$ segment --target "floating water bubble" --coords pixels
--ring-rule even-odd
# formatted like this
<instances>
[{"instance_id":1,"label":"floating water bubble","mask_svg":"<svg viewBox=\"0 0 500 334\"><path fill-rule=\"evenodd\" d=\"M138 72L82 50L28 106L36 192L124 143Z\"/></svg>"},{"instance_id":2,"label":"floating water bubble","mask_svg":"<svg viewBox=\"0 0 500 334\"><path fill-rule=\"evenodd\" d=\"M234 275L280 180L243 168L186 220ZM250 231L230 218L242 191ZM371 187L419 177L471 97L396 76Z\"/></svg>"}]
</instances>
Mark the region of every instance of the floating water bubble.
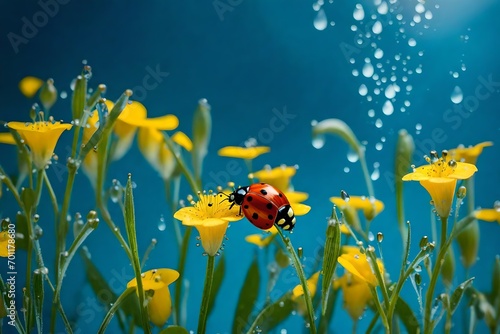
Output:
<instances>
[{"instance_id":1,"label":"floating water bubble","mask_svg":"<svg viewBox=\"0 0 500 334\"><path fill-rule=\"evenodd\" d=\"M68 95L66 91L61 91L60 96L61 99L66 99Z\"/></svg>"},{"instance_id":2,"label":"floating water bubble","mask_svg":"<svg viewBox=\"0 0 500 334\"><path fill-rule=\"evenodd\" d=\"M429 10L428 9L425 13L424 17L428 20L431 20L433 17L433 15L431 11Z\"/></svg>"},{"instance_id":3,"label":"floating water bubble","mask_svg":"<svg viewBox=\"0 0 500 334\"><path fill-rule=\"evenodd\" d=\"M377 48L374 53L374 57L377 59L381 59L383 57L383 53L384 54L382 49L378 48Z\"/></svg>"},{"instance_id":4,"label":"floating water bubble","mask_svg":"<svg viewBox=\"0 0 500 334\"><path fill-rule=\"evenodd\" d=\"M365 63L362 70L363 75L368 78L372 76L374 73L374 69L371 63L367 62L369 63Z\"/></svg>"},{"instance_id":5,"label":"floating water bubble","mask_svg":"<svg viewBox=\"0 0 500 334\"><path fill-rule=\"evenodd\" d=\"M323 147L325 143L325 139L323 135L315 135L317 136L313 136L312 142L312 146L317 149L319 149Z\"/></svg>"},{"instance_id":6,"label":"floating water bubble","mask_svg":"<svg viewBox=\"0 0 500 334\"><path fill-rule=\"evenodd\" d=\"M391 99L395 97L396 93L394 85L391 84L387 86L384 93L386 98L389 99Z\"/></svg>"},{"instance_id":7,"label":"floating water bubble","mask_svg":"<svg viewBox=\"0 0 500 334\"><path fill-rule=\"evenodd\" d=\"M461 70L464 71L466 71L466 67L465 64L462 64L461 66Z\"/></svg>"},{"instance_id":8,"label":"floating water bubble","mask_svg":"<svg viewBox=\"0 0 500 334\"><path fill-rule=\"evenodd\" d=\"M328 23L328 21L324 10L322 9L320 9L317 14L313 22L314 27L318 30L322 31L323 30L327 27Z\"/></svg>"},{"instance_id":9,"label":"floating water bubble","mask_svg":"<svg viewBox=\"0 0 500 334\"><path fill-rule=\"evenodd\" d=\"M358 21L364 20L365 14L364 10L361 4L356 4L353 14L354 19Z\"/></svg>"},{"instance_id":10,"label":"floating water bubble","mask_svg":"<svg viewBox=\"0 0 500 334\"><path fill-rule=\"evenodd\" d=\"M415 14L413 18L413 21L416 23L420 23L421 21L421 16L417 14Z\"/></svg>"},{"instance_id":11,"label":"floating water bubble","mask_svg":"<svg viewBox=\"0 0 500 334\"><path fill-rule=\"evenodd\" d=\"M388 6L386 2L384 1L385 2L381 2L379 6L377 8L377 12L382 15L384 15L388 13Z\"/></svg>"},{"instance_id":12,"label":"floating water bubble","mask_svg":"<svg viewBox=\"0 0 500 334\"><path fill-rule=\"evenodd\" d=\"M70 87L71 91L74 91L76 83L76 79L73 79L70 84Z\"/></svg>"},{"instance_id":13,"label":"floating water bubble","mask_svg":"<svg viewBox=\"0 0 500 334\"><path fill-rule=\"evenodd\" d=\"M381 119L377 119L375 122L375 126L378 128L382 128L383 124L382 120Z\"/></svg>"},{"instance_id":14,"label":"floating water bubble","mask_svg":"<svg viewBox=\"0 0 500 334\"><path fill-rule=\"evenodd\" d=\"M452 102L456 104L458 104L462 102L463 98L463 93L460 87L459 86L455 86L452 92L450 97Z\"/></svg>"},{"instance_id":15,"label":"floating water bubble","mask_svg":"<svg viewBox=\"0 0 500 334\"><path fill-rule=\"evenodd\" d=\"M381 33L383 29L382 25L380 21L376 21L373 25L372 28L372 32L375 34L379 34Z\"/></svg>"},{"instance_id":16,"label":"floating water bubble","mask_svg":"<svg viewBox=\"0 0 500 334\"><path fill-rule=\"evenodd\" d=\"M343 169L345 173L349 173L350 172L350 168L348 167L344 167L344 169Z\"/></svg>"},{"instance_id":17,"label":"floating water bubble","mask_svg":"<svg viewBox=\"0 0 500 334\"><path fill-rule=\"evenodd\" d=\"M453 78L458 78L459 77L459 73L457 72L453 72L452 74Z\"/></svg>"},{"instance_id":18,"label":"floating water bubble","mask_svg":"<svg viewBox=\"0 0 500 334\"><path fill-rule=\"evenodd\" d=\"M334 21L330 21L330 26L335 26L336 23Z\"/></svg>"},{"instance_id":19,"label":"floating water bubble","mask_svg":"<svg viewBox=\"0 0 500 334\"><path fill-rule=\"evenodd\" d=\"M379 88L375 88L374 90L374 94L377 95L381 94L380 93L380 89Z\"/></svg>"},{"instance_id":20,"label":"floating water bubble","mask_svg":"<svg viewBox=\"0 0 500 334\"><path fill-rule=\"evenodd\" d=\"M417 131L423 130L422 129L422 124L418 123L417 123L415 127Z\"/></svg>"},{"instance_id":21,"label":"floating water bubble","mask_svg":"<svg viewBox=\"0 0 500 334\"><path fill-rule=\"evenodd\" d=\"M383 148L383 144L379 142L375 144L375 148L377 151L381 151Z\"/></svg>"},{"instance_id":22,"label":"floating water bubble","mask_svg":"<svg viewBox=\"0 0 500 334\"><path fill-rule=\"evenodd\" d=\"M417 44L415 39L414 38L410 38L408 41L408 45L411 47L417 46L415 45Z\"/></svg>"},{"instance_id":23,"label":"floating water bubble","mask_svg":"<svg viewBox=\"0 0 500 334\"><path fill-rule=\"evenodd\" d=\"M367 86L365 84L361 84L359 88L359 90L358 90L360 95L363 96L367 95L368 91Z\"/></svg>"},{"instance_id":24,"label":"floating water bubble","mask_svg":"<svg viewBox=\"0 0 500 334\"><path fill-rule=\"evenodd\" d=\"M412 104L411 103L409 100L405 100L404 103L405 106L408 107Z\"/></svg>"},{"instance_id":25,"label":"floating water bubble","mask_svg":"<svg viewBox=\"0 0 500 334\"><path fill-rule=\"evenodd\" d=\"M407 93L408 92L412 91L412 87L413 89L412 85L407 85L406 88Z\"/></svg>"},{"instance_id":26,"label":"floating water bubble","mask_svg":"<svg viewBox=\"0 0 500 334\"><path fill-rule=\"evenodd\" d=\"M425 12L425 8L423 4L422 3L418 3L415 7L415 11L420 14L424 13Z\"/></svg>"},{"instance_id":27,"label":"floating water bubble","mask_svg":"<svg viewBox=\"0 0 500 334\"><path fill-rule=\"evenodd\" d=\"M163 216L161 216L158 223L158 230L160 231L164 231L166 229L166 225L165 220Z\"/></svg>"},{"instance_id":28,"label":"floating water bubble","mask_svg":"<svg viewBox=\"0 0 500 334\"><path fill-rule=\"evenodd\" d=\"M349 162L354 163L358 161L359 160L359 156L356 152L351 149L349 149L347 154L347 158Z\"/></svg>"},{"instance_id":29,"label":"floating water bubble","mask_svg":"<svg viewBox=\"0 0 500 334\"><path fill-rule=\"evenodd\" d=\"M374 181L378 180L380 176L380 170L377 168L375 168L370 176L371 180Z\"/></svg>"},{"instance_id":30,"label":"floating water bubble","mask_svg":"<svg viewBox=\"0 0 500 334\"><path fill-rule=\"evenodd\" d=\"M374 117L375 115L375 111L373 109L369 109L371 110L368 110L368 116L370 117Z\"/></svg>"},{"instance_id":31,"label":"floating water bubble","mask_svg":"<svg viewBox=\"0 0 500 334\"><path fill-rule=\"evenodd\" d=\"M369 230L368 236L368 240L370 241L374 241L375 238L373 233L370 231Z\"/></svg>"},{"instance_id":32,"label":"floating water bubble","mask_svg":"<svg viewBox=\"0 0 500 334\"><path fill-rule=\"evenodd\" d=\"M359 76L359 71L357 69L353 69L352 71L352 75L355 77Z\"/></svg>"},{"instance_id":33,"label":"floating water bubble","mask_svg":"<svg viewBox=\"0 0 500 334\"><path fill-rule=\"evenodd\" d=\"M351 31L355 32L356 30L357 32L357 28L358 29L356 25L351 25Z\"/></svg>"},{"instance_id":34,"label":"floating water bubble","mask_svg":"<svg viewBox=\"0 0 500 334\"><path fill-rule=\"evenodd\" d=\"M394 108L393 105L390 100L387 100L384 104L382 108L383 113L388 116L390 115L394 112Z\"/></svg>"}]
</instances>

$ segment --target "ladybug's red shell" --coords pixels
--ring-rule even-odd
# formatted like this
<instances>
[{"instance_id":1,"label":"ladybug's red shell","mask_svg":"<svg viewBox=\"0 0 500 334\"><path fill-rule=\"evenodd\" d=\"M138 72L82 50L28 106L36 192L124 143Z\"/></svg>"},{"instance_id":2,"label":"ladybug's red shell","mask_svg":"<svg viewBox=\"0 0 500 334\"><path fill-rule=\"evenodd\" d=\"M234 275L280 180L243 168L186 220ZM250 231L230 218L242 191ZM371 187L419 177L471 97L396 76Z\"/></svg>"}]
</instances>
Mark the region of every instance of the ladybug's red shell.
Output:
<instances>
[{"instance_id":1,"label":"ladybug's red shell","mask_svg":"<svg viewBox=\"0 0 500 334\"><path fill-rule=\"evenodd\" d=\"M262 229L269 229L275 224L286 230L292 230L296 220L293 211L287 198L281 191L268 184L262 183L258 183L236 189L233 193L229 195L229 202L233 202L232 205L236 204L240 205L243 212L247 219L255 226Z\"/></svg>"}]
</instances>

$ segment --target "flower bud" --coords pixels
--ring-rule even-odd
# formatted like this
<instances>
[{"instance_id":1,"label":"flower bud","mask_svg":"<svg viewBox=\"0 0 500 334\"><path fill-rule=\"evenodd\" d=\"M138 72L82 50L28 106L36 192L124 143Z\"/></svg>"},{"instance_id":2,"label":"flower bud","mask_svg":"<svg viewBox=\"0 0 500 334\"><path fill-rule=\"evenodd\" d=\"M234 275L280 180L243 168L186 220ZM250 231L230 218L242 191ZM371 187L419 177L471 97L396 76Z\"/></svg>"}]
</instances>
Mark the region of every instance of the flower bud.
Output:
<instances>
[{"instance_id":1,"label":"flower bud","mask_svg":"<svg viewBox=\"0 0 500 334\"><path fill-rule=\"evenodd\" d=\"M461 256L461 260L465 268L469 268L474 265L477 259L480 237L479 225L477 220L474 220L458 235L456 239L459 246Z\"/></svg>"},{"instance_id":2,"label":"flower bud","mask_svg":"<svg viewBox=\"0 0 500 334\"><path fill-rule=\"evenodd\" d=\"M39 95L40 100L43 106L45 111L49 110L53 106L57 99L57 90L54 85L54 80L52 79L48 79L44 84L41 89Z\"/></svg>"},{"instance_id":3,"label":"flower bud","mask_svg":"<svg viewBox=\"0 0 500 334\"><path fill-rule=\"evenodd\" d=\"M441 274L443 282L447 288L451 287L455 272L455 259L454 252L452 247L450 247L445 255L441 270Z\"/></svg>"},{"instance_id":4,"label":"flower bud","mask_svg":"<svg viewBox=\"0 0 500 334\"><path fill-rule=\"evenodd\" d=\"M193 121L193 131L192 135L193 139L192 159L194 172L197 179L201 178L203 160L207 153L207 149L210 141L212 123L211 114L211 108L206 99L202 99L198 101L198 106L194 114Z\"/></svg>"},{"instance_id":5,"label":"flower bud","mask_svg":"<svg viewBox=\"0 0 500 334\"><path fill-rule=\"evenodd\" d=\"M398 139L396 146L395 169L395 177L396 183L402 182L402 178L408 171L410 167L415 146L412 136L404 129L400 129Z\"/></svg>"}]
</instances>

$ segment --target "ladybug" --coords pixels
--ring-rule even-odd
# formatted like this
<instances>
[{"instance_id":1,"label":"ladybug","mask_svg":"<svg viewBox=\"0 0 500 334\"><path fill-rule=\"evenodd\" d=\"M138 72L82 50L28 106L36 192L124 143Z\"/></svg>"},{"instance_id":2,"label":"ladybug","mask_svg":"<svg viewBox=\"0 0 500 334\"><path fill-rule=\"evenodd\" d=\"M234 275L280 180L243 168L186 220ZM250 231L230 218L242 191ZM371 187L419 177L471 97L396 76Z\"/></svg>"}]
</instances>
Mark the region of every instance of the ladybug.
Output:
<instances>
[{"instance_id":1,"label":"ladybug","mask_svg":"<svg viewBox=\"0 0 500 334\"><path fill-rule=\"evenodd\" d=\"M258 183L248 186L241 187L228 195L228 200L231 204L230 209L236 204L240 206L240 214L242 210L247 219L254 225L261 229L270 229L274 223L285 230L291 231L295 225L296 219L292 208L284 193L270 185L265 183Z\"/></svg>"}]
</instances>

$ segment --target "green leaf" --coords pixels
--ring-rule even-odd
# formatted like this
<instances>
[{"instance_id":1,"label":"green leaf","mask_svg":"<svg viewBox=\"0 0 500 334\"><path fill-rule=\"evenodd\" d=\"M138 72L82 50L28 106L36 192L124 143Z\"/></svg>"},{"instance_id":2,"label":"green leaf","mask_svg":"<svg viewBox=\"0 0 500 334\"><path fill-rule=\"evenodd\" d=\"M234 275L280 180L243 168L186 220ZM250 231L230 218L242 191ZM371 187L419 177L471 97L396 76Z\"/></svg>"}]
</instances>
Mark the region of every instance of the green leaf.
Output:
<instances>
[{"instance_id":1,"label":"green leaf","mask_svg":"<svg viewBox=\"0 0 500 334\"><path fill-rule=\"evenodd\" d=\"M415 315L410 307L402 298L398 297L397 303L396 305L395 312L398 316L407 330L408 334L416 334L420 333L419 323Z\"/></svg>"},{"instance_id":2,"label":"green leaf","mask_svg":"<svg viewBox=\"0 0 500 334\"><path fill-rule=\"evenodd\" d=\"M195 178L199 184L202 172L202 167L204 158L207 154L207 151L211 135L212 122L211 113L211 108L206 99L199 99L198 106L193 116L193 126L192 137L193 147L191 152L192 158L192 162Z\"/></svg>"},{"instance_id":3,"label":"green leaf","mask_svg":"<svg viewBox=\"0 0 500 334\"><path fill-rule=\"evenodd\" d=\"M20 196L22 201L23 202L25 211L27 212L29 216L31 216L35 207L36 201L36 194L34 190L30 188L23 188Z\"/></svg>"},{"instance_id":4,"label":"green leaf","mask_svg":"<svg viewBox=\"0 0 500 334\"><path fill-rule=\"evenodd\" d=\"M472 283L474 279L474 277L465 281L458 286L451 295L450 300L450 309L452 314L454 313L464 293L467 289Z\"/></svg>"},{"instance_id":5,"label":"green leaf","mask_svg":"<svg viewBox=\"0 0 500 334\"><path fill-rule=\"evenodd\" d=\"M329 333L329 329L328 328L335 310L336 301L339 294L338 292L338 288L337 290L333 290L329 295L325 313L321 315L321 317L319 323L318 333L321 334L325 334Z\"/></svg>"},{"instance_id":6,"label":"green leaf","mask_svg":"<svg viewBox=\"0 0 500 334\"><path fill-rule=\"evenodd\" d=\"M340 222L338 218L334 207L330 221L329 219L326 235L326 240L324 248L323 264L322 273L323 273L321 302L322 306L322 314L324 315L326 311L331 290L331 286L333 281L333 277L337 263L337 258L339 257L341 250L341 241Z\"/></svg>"},{"instance_id":7,"label":"green leaf","mask_svg":"<svg viewBox=\"0 0 500 334\"><path fill-rule=\"evenodd\" d=\"M291 313L294 309L294 303L291 298L292 294L290 291L280 298L273 303L269 304L262 309L258 314L253 324L251 329L255 330L257 327L261 332L266 333L273 329L286 319L288 318ZM246 333L253 333L251 330Z\"/></svg>"},{"instance_id":8,"label":"green leaf","mask_svg":"<svg viewBox=\"0 0 500 334\"><path fill-rule=\"evenodd\" d=\"M107 311L109 308L109 304L115 302L117 298L116 294L112 290L109 286L106 280L102 275L98 269L91 260L90 254L86 249L86 247L83 247L80 253L83 259L87 279L98 300L99 300ZM105 295L106 299L102 299Z\"/></svg>"},{"instance_id":9,"label":"green leaf","mask_svg":"<svg viewBox=\"0 0 500 334\"><path fill-rule=\"evenodd\" d=\"M251 314L259 292L260 278L260 274L257 257L255 257L249 268L242 288L241 289L233 322L232 333L242 333L247 326L250 314Z\"/></svg>"},{"instance_id":10,"label":"green leaf","mask_svg":"<svg viewBox=\"0 0 500 334\"><path fill-rule=\"evenodd\" d=\"M79 160L83 160L89 151L99 144L103 137L107 137L111 132L113 128L115 122L127 104L130 96L132 95L132 90L126 90L116 102L113 107L109 112L105 122L104 121L102 125L100 119L100 126L92 136L87 144L83 145L79 155Z\"/></svg>"},{"instance_id":11,"label":"green leaf","mask_svg":"<svg viewBox=\"0 0 500 334\"><path fill-rule=\"evenodd\" d=\"M159 332L159 334L188 334L189 332L184 328L180 326L177 326L173 325L166 328Z\"/></svg>"},{"instance_id":12,"label":"green leaf","mask_svg":"<svg viewBox=\"0 0 500 334\"><path fill-rule=\"evenodd\" d=\"M101 94L105 92L106 90L106 85L102 84L100 84L94 92L88 99L86 102L85 107L86 110L93 110L93 109L101 97Z\"/></svg>"},{"instance_id":13,"label":"green leaf","mask_svg":"<svg viewBox=\"0 0 500 334\"><path fill-rule=\"evenodd\" d=\"M16 238L15 242L16 250L21 249L27 249L28 245L29 236L28 231L28 223L24 214L19 213L17 214L16 215Z\"/></svg>"},{"instance_id":14,"label":"green leaf","mask_svg":"<svg viewBox=\"0 0 500 334\"><path fill-rule=\"evenodd\" d=\"M225 259L224 255L221 255L219 260L216 266L213 278L212 288L211 291L210 300L208 304L208 313L207 317L213 310L213 306L215 302L215 299L221 286L225 273Z\"/></svg>"},{"instance_id":15,"label":"green leaf","mask_svg":"<svg viewBox=\"0 0 500 334\"><path fill-rule=\"evenodd\" d=\"M72 112L73 120L81 120L86 102L87 86L87 78L83 75L78 75L75 80L75 87L73 92L72 101Z\"/></svg>"},{"instance_id":16,"label":"green leaf","mask_svg":"<svg viewBox=\"0 0 500 334\"><path fill-rule=\"evenodd\" d=\"M44 289L44 280L43 275L44 275L40 269L36 269L34 272L34 280L33 284L34 292L34 297L35 319L38 329L38 333L43 333L43 311Z\"/></svg>"}]
</instances>

